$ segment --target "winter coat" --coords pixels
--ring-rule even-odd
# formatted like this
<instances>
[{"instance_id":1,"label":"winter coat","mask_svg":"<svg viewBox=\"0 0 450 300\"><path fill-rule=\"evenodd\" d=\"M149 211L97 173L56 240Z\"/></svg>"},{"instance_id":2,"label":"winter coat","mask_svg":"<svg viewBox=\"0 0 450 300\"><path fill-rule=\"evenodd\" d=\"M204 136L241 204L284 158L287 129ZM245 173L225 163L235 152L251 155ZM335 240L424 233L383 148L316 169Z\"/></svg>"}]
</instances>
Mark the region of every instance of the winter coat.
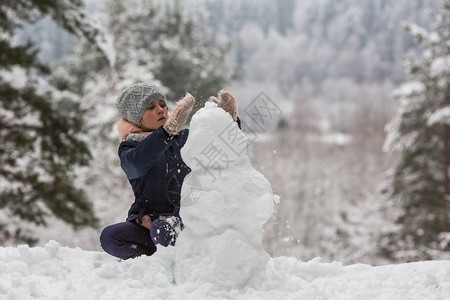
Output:
<instances>
[{"instance_id":1,"label":"winter coat","mask_svg":"<svg viewBox=\"0 0 450 300\"><path fill-rule=\"evenodd\" d=\"M162 126L139 142L131 141L123 141L119 147L119 155L122 168L125 172L132 187L136 199L129 209L127 221L139 220L143 215L174 215L179 216L180 198L181 188L184 178L191 170L183 161L181 157L180 151L187 139L189 131L187 129L180 131L178 135L170 136Z\"/></svg>"}]
</instances>

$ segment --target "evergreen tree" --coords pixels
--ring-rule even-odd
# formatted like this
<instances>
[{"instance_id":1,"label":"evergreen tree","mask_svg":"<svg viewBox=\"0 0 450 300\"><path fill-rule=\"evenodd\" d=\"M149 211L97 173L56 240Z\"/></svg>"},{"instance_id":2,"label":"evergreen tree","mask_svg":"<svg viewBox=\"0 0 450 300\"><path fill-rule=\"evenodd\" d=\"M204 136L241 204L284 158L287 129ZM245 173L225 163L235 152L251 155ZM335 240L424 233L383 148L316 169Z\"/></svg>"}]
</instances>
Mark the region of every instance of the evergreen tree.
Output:
<instances>
[{"instance_id":1,"label":"evergreen tree","mask_svg":"<svg viewBox=\"0 0 450 300\"><path fill-rule=\"evenodd\" d=\"M11 242L24 242L33 243L38 241L23 230L26 224L47 225L49 217L54 216L72 225L75 229L86 226L96 227L98 221L93 211L92 205L83 191L73 183L74 167L88 164L90 156L87 144L80 139L79 133L83 132L83 119L75 112L78 105L66 94L60 93L46 80L50 68L37 60L37 51L30 42L24 45L18 44L16 34L25 22L34 22L48 15L70 32L85 37L96 44L98 49L102 48L106 41L99 30L86 19L81 0L71 1L5 0L0 7L0 100L0 216L0 244Z\"/></svg>"},{"instance_id":2,"label":"evergreen tree","mask_svg":"<svg viewBox=\"0 0 450 300\"><path fill-rule=\"evenodd\" d=\"M449 244L442 239L449 234L449 206L450 192L449 187L450 153L450 0L445 0L443 10L435 15L436 25L431 33L411 23L405 27L423 46L421 56L409 60L409 72L410 80L393 94L400 100L400 109L388 128L389 132L385 145L386 149L401 152L400 162L394 168L389 197L398 200L400 211L397 221L400 226L400 231L390 235L385 246L386 254L407 259L430 259L449 249Z\"/></svg>"}]
</instances>

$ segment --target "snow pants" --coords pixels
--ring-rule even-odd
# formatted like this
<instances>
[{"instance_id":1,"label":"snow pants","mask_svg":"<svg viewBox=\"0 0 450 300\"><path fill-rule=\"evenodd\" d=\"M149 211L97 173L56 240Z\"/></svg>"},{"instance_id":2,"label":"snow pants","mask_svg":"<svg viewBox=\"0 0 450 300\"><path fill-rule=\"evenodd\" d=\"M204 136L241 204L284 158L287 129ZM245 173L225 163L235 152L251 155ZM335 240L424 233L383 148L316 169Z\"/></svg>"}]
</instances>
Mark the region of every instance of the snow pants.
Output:
<instances>
[{"instance_id":1,"label":"snow pants","mask_svg":"<svg viewBox=\"0 0 450 300\"><path fill-rule=\"evenodd\" d=\"M103 229L100 238L101 246L105 252L111 255L125 260L129 258L133 258L141 255L145 255L149 256L156 252L156 247L151 238L150 230L136 223L130 222L123 222L121 223L113 224Z\"/></svg>"}]
</instances>

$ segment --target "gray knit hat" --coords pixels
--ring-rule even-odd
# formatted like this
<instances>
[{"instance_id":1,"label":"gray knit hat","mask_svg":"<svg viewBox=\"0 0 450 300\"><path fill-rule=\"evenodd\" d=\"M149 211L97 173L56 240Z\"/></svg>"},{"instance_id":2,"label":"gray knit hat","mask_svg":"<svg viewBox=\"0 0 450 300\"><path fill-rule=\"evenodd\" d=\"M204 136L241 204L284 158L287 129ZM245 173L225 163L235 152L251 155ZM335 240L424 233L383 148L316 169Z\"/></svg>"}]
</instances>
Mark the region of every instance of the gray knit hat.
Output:
<instances>
[{"instance_id":1,"label":"gray knit hat","mask_svg":"<svg viewBox=\"0 0 450 300\"><path fill-rule=\"evenodd\" d=\"M136 83L126 88L120 95L117 100L115 104L119 111L120 117L121 117L138 126L140 126L140 121L146 109L151 102L155 100L162 100L166 103L166 97L156 86L143 83Z\"/></svg>"}]
</instances>

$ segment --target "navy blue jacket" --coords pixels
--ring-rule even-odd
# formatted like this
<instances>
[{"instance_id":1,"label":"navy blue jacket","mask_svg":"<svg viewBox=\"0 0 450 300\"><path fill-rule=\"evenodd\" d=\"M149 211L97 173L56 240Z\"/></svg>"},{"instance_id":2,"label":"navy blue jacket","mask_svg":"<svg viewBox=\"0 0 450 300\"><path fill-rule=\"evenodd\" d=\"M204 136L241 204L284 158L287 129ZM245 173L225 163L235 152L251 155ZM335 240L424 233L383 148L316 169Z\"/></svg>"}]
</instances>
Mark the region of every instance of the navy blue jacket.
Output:
<instances>
[{"instance_id":1,"label":"navy blue jacket","mask_svg":"<svg viewBox=\"0 0 450 300\"><path fill-rule=\"evenodd\" d=\"M184 178L191 170L183 161L181 157L180 151L187 139L189 131L186 129L179 132L179 134L172 137L161 126L151 134L140 142L128 141L122 142L119 147L119 155L122 169L124 170L133 189L135 197L135 201L129 210L127 221L138 220L144 215L179 215L180 200L181 188Z\"/></svg>"}]
</instances>

